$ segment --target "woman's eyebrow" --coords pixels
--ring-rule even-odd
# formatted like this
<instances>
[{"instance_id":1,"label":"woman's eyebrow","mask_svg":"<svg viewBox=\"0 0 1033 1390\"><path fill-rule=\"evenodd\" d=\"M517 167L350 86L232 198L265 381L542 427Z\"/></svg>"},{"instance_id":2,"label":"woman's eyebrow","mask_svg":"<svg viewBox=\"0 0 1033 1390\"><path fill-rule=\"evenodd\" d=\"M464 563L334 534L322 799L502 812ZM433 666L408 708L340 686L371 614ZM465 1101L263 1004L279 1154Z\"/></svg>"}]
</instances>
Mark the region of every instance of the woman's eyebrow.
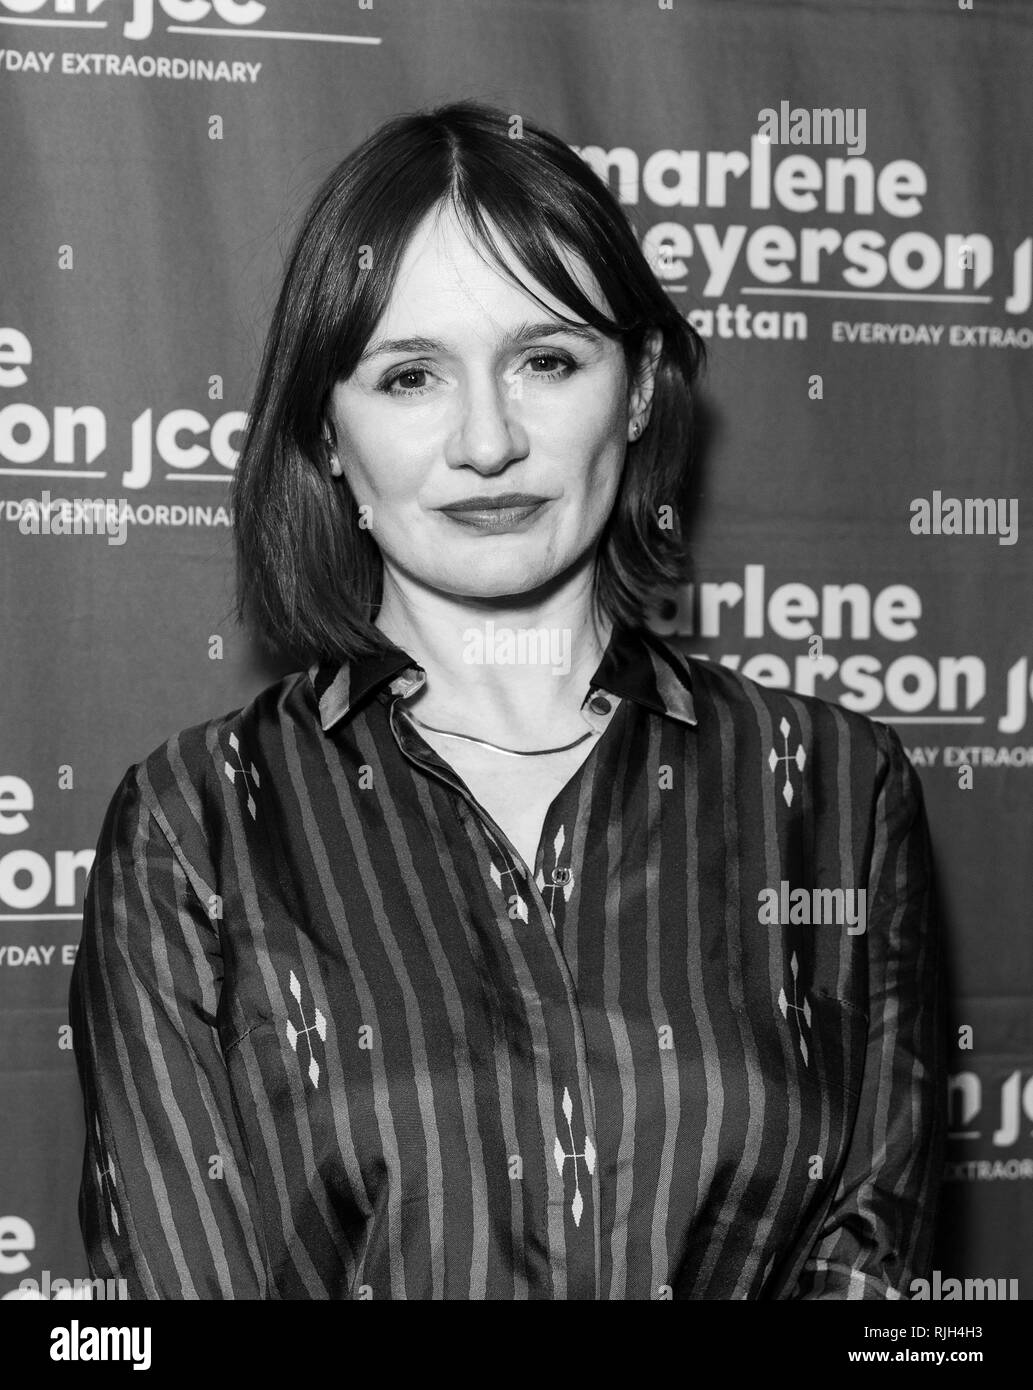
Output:
<instances>
[{"instance_id":1,"label":"woman's eyebrow","mask_svg":"<svg viewBox=\"0 0 1033 1390\"><path fill-rule=\"evenodd\" d=\"M542 320L520 324L500 342L500 346L507 347L542 338L569 335L594 345L600 342L602 336L588 325L578 324L568 324L558 320ZM359 359L360 363L379 355L396 352L431 353L448 349L447 345L432 339L418 336L404 338L376 340L369 345Z\"/></svg>"}]
</instances>

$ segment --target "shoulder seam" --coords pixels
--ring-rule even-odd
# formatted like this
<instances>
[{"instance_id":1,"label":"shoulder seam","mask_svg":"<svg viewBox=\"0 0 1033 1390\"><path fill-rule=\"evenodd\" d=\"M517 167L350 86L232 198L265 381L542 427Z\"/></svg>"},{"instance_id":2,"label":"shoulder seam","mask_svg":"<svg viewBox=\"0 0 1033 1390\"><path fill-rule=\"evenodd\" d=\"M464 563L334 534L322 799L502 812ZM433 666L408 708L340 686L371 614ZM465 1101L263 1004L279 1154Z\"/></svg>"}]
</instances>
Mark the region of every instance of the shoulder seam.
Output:
<instances>
[{"instance_id":1,"label":"shoulder seam","mask_svg":"<svg viewBox=\"0 0 1033 1390\"><path fill-rule=\"evenodd\" d=\"M141 798L161 831L207 917L209 901L215 895L214 890L198 872L188 859L176 834L150 782L146 777L142 781L135 768L134 773Z\"/></svg>"}]
</instances>

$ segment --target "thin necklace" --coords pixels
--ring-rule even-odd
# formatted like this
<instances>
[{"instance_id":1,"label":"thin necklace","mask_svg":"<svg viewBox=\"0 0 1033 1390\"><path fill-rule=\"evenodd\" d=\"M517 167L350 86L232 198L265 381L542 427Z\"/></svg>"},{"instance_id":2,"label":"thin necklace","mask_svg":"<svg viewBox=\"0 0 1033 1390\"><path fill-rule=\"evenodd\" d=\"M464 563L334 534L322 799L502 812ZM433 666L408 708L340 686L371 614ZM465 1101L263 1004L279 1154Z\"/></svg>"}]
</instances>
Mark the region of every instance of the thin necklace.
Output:
<instances>
[{"instance_id":1,"label":"thin necklace","mask_svg":"<svg viewBox=\"0 0 1033 1390\"><path fill-rule=\"evenodd\" d=\"M440 729L425 723L409 710L409 718L420 727L444 737L467 741L506 755L525 757L546 755L566 751L575 747L592 737L594 731L590 730L570 743L558 747L533 750L514 750L474 737Z\"/></svg>"}]
</instances>

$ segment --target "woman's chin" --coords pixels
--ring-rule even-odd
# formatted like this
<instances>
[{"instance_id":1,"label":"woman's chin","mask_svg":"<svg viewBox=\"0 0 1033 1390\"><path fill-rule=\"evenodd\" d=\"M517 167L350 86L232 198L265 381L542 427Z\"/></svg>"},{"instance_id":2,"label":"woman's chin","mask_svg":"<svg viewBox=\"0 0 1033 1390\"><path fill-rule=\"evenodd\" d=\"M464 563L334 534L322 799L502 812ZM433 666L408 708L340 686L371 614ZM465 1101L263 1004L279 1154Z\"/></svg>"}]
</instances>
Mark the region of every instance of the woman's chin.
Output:
<instances>
[{"instance_id":1,"label":"woman's chin","mask_svg":"<svg viewBox=\"0 0 1033 1390\"><path fill-rule=\"evenodd\" d=\"M494 571L486 567L468 566L462 572L436 576L429 586L457 601L488 606L505 606L509 600L526 602L540 594L544 596L553 582L561 578L561 572L553 567L507 567Z\"/></svg>"},{"instance_id":2,"label":"woman's chin","mask_svg":"<svg viewBox=\"0 0 1033 1390\"><path fill-rule=\"evenodd\" d=\"M490 581L481 576L477 577L467 575L443 587L443 591L463 602L483 604L487 606L504 604L507 600L526 599L544 586L544 581L526 575L509 577Z\"/></svg>"},{"instance_id":3,"label":"woman's chin","mask_svg":"<svg viewBox=\"0 0 1033 1390\"><path fill-rule=\"evenodd\" d=\"M501 546L482 546L473 556L460 548L423 556L404 565L385 559L385 567L418 588L433 591L454 601L476 604L505 606L507 600L519 600L523 603L546 599L555 588L570 583L577 571L591 564L591 555L575 550L571 555L557 555L553 549L507 554Z\"/></svg>"}]
</instances>

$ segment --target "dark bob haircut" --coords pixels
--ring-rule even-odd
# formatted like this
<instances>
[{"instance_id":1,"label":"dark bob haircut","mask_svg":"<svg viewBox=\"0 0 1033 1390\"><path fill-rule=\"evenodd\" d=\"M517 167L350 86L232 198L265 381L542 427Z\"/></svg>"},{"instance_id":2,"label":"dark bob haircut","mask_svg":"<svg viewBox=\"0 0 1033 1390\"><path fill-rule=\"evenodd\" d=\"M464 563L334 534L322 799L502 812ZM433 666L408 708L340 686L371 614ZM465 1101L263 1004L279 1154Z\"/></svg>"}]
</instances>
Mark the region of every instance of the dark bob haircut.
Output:
<instances>
[{"instance_id":1,"label":"dark bob haircut","mask_svg":"<svg viewBox=\"0 0 1033 1390\"><path fill-rule=\"evenodd\" d=\"M620 340L631 375L651 330L660 330L662 340L648 427L629 447L616 498L596 551L595 606L617 626L641 625L654 601L686 578L687 560L682 534L686 518L692 435L692 385L704 361L704 343L664 292L615 196L582 158L554 134L479 102L463 101L391 119L342 161L321 184L295 236L267 339L232 490L237 566L237 613L272 647L300 662L343 661L384 650L388 639L373 625L381 601L382 561L372 534L360 526L357 507L345 480L332 476L324 429L333 386L353 372L387 304L409 239L426 215L449 201L471 236L512 280L484 216L495 222L519 263L563 305L602 333ZM583 293L557 253L557 243L580 256L595 276L614 318L602 314Z\"/></svg>"}]
</instances>

